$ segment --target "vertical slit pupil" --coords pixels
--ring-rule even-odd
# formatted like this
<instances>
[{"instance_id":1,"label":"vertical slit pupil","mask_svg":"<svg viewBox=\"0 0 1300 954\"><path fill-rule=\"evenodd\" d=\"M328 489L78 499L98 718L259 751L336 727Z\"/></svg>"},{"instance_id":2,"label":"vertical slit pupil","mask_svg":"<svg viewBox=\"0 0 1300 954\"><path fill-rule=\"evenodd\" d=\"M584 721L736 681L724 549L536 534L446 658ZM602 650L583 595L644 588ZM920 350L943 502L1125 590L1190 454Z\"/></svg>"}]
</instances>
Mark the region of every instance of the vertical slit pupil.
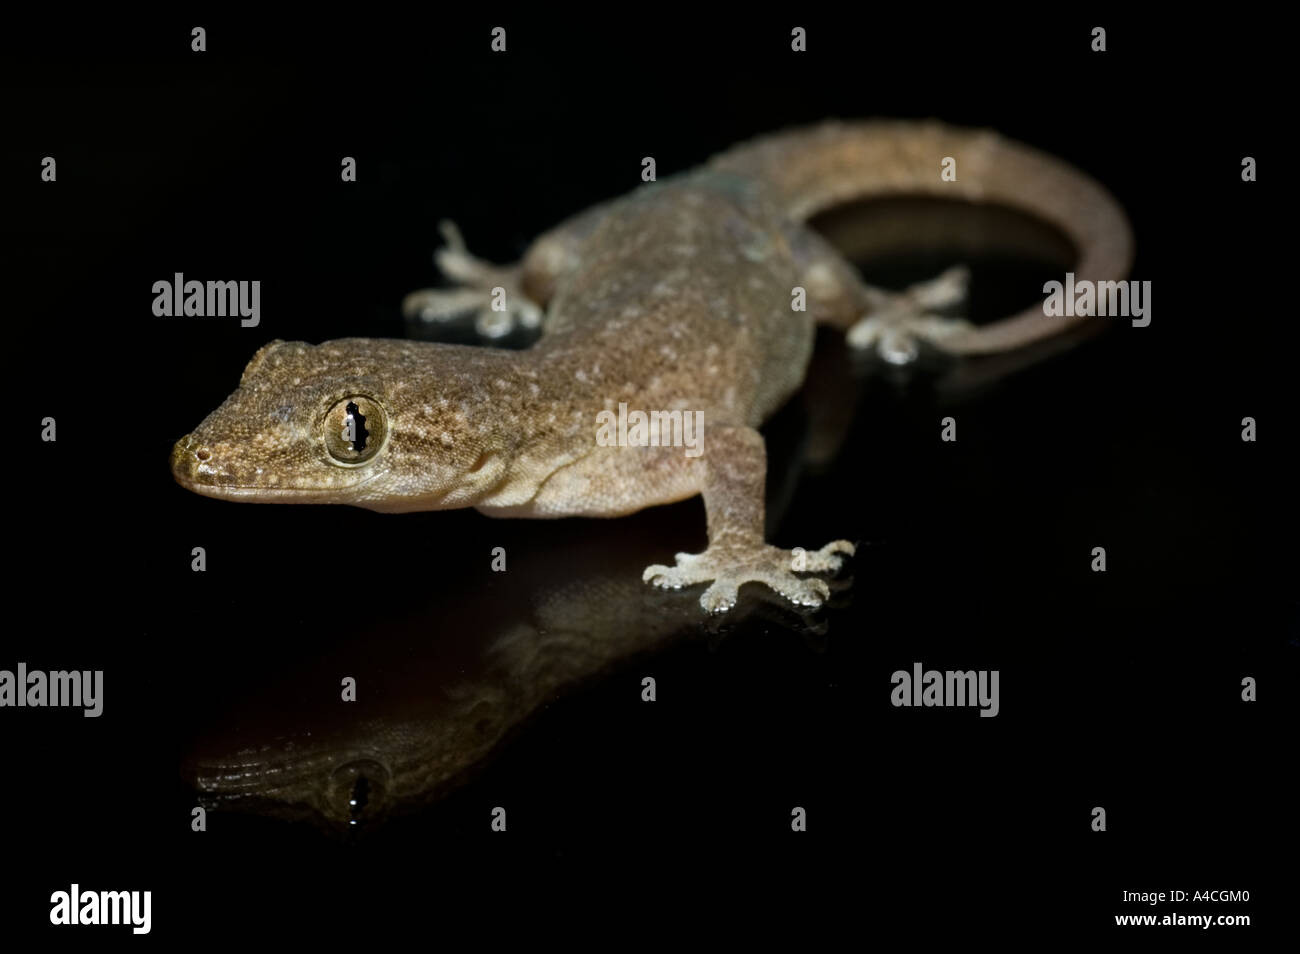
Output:
<instances>
[{"instance_id":1,"label":"vertical slit pupil","mask_svg":"<svg viewBox=\"0 0 1300 954\"><path fill-rule=\"evenodd\" d=\"M354 402L349 402L346 408L346 413L353 423L355 438L352 442L352 449L356 452L364 451L369 433L365 426L366 417L360 413L358 405Z\"/></svg>"},{"instance_id":2,"label":"vertical slit pupil","mask_svg":"<svg viewBox=\"0 0 1300 954\"><path fill-rule=\"evenodd\" d=\"M354 819L363 812L369 800L370 788L368 780L364 776L357 779L352 792L352 797L350 801L350 812Z\"/></svg>"}]
</instances>

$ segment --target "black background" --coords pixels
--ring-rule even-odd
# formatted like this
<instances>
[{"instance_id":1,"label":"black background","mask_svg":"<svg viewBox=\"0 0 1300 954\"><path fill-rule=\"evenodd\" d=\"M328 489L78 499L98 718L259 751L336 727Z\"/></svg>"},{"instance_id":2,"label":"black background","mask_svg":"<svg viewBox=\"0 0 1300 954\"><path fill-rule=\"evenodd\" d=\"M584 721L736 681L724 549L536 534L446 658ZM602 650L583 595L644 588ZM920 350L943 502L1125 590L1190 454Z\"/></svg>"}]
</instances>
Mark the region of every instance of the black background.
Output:
<instances>
[{"instance_id":1,"label":"black background","mask_svg":"<svg viewBox=\"0 0 1300 954\"><path fill-rule=\"evenodd\" d=\"M413 927L428 942L520 932L574 936L605 911L627 917L613 936L678 936L697 917L720 936L784 922L807 936L1057 936L1157 932L1113 926L1123 890L1249 890L1252 927L1232 929L1232 944L1262 937L1293 894L1294 804L1284 784L1294 758L1297 621L1291 445L1289 263L1276 250L1270 226L1284 216L1277 60L1266 27L1199 29L1117 15L884 19L876 12L717 16L630 6L621 12L229 21L208 17L12 24L5 40L8 282L11 452L4 667L105 669L105 715L30 709L4 711L5 937L121 941L127 929L49 928L49 893L69 886L152 889L155 939L358 931L373 943ZM1117 326L1061 356L954 397L933 368L902 377L859 366L851 438L832 468L802 477L773 542L862 541L848 598L823 612L825 637L810 637L799 618L751 617L718 639L702 632L555 701L464 789L356 845L273 820L213 813L206 834L191 833L181 755L246 697L284 684L286 719L312 690L294 679L323 656L368 658L376 616L402 620L391 666L440 637L439 600L488 568L487 551L626 543L654 563L704 542L699 500L613 522L499 523L471 512L386 516L345 508L242 507L192 496L170 481L168 450L234 387L245 361L265 340L406 335L397 307L404 292L431 284L439 218L457 220L477 255L508 262L560 218L637 185L642 155L656 156L660 177L687 169L740 139L821 118L879 115L988 126L1066 158L1107 184L1131 216L1138 247L1133 277L1154 284L1151 327ZM262 280L262 324L154 318L150 286L173 274ZM889 675L919 660L931 668L1001 670L1002 714L892 708ZM380 581L395 597L383 610L340 612L340 580ZM511 831L490 833L487 810L511 805ZM662 687L653 708L636 700L644 670ZM57 418L59 442L40 443L32 420ZM958 417L958 444L938 441L938 418ZM790 805L809 808L809 832L789 832ZM809 28L809 53L788 51L793 24ZM1089 52L1089 29L1108 27L1109 52ZM507 26L509 53L489 52L489 30ZM189 52L192 25L208 27L208 53ZM1259 159L1261 182L1240 182L1243 155ZM209 572L189 572L193 545L208 547ZM338 181L343 155L358 158L359 182ZM43 155L58 158L58 183L38 181ZM1244 675L1260 680L1260 702L1239 701ZM1108 573L1088 570L1095 545L1108 548ZM1259 420L1259 442L1239 440L1245 415ZM1108 809L1108 832L1089 830L1094 805Z\"/></svg>"}]
</instances>

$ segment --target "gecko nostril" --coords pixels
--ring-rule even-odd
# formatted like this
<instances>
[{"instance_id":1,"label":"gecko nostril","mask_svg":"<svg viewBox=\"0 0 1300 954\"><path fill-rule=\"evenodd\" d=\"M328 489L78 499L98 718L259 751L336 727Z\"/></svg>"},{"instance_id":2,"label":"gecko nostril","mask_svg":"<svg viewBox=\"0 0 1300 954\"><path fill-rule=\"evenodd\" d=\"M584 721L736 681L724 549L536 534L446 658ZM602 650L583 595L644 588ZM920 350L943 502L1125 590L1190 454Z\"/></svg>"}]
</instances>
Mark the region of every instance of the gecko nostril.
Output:
<instances>
[{"instance_id":1,"label":"gecko nostril","mask_svg":"<svg viewBox=\"0 0 1300 954\"><path fill-rule=\"evenodd\" d=\"M205 447L201 447L195 451L195 457L200 461L207 461L212 457L210 450Z\"/></svg>"}]
</instances>

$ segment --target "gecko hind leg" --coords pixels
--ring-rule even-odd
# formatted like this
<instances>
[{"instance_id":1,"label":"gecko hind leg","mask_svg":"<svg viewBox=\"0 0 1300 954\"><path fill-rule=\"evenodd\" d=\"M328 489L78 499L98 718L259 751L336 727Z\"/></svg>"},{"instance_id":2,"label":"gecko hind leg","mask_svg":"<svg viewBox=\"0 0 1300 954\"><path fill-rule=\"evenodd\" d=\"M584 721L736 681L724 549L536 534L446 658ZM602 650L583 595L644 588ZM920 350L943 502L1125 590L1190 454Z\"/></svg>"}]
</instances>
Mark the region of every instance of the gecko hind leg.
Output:
<instances>
[{"instance_id":1,"label":"gecko hind leg","mask_svg":"<svg viewBox=\"0 0 1300 954\"><path fill-rule=\"evenodd\" d=\"M438 225L447 245L435 251L435 260L443 275L460 286L446 289L423 289L410 293L404 298L401 309L405 316L427 322L447 321L468 314L474 314L476 331L485 338L501 338L518 327L535 328L541 324L542 308L523 293L521 284L522 266L498 266L470 254L459 231L453 222L445 220ZM499 299L504 305L504 310L494 307Z\"/></svg>"},{"instance_id":2,"label":"gecko hind leg","mask_svg":"<svg viewBox=\"0 0 1300 954\"><path fill-rule=\"evenodd\" d=\"M954 266L932 279L913 285L901 292L897 292L863 284L862 293L867 306L867 314L849 328L846 339L850 346L861 349L874 346L881 358L892 364L909 364L919 355L919 339L941 346L946 338L975 329L971 322L935 313L938 309L950 308L963 302L967 295L970 273L966 266Z\"/></svg>"},{"instance_id":3,"label":"gecko hind leg","mask_svg":"<svg viewBox=\"0 0 1300 954\"><path fill-rule=\"evenodd\" d=\"M704 499L708 525L708 546L701 554L677 553L675 566L653 565L646 568L642 580L663 588L676 588L706 582L711 583L700 598L701 606L709 613L728 611L736 604L739 587L747 582L761 582L793 603L808 607L819 607L831 593L826 581L813 577L800 577L798 573L831 573L839 569L845 556L854 554L854 544L839 539L813 551L783 549L764 543L763 535L766 458L763 440L759 432L747 427L721 427L710 432L707 454L702 457Z\"/></svg>"}]
</instances>

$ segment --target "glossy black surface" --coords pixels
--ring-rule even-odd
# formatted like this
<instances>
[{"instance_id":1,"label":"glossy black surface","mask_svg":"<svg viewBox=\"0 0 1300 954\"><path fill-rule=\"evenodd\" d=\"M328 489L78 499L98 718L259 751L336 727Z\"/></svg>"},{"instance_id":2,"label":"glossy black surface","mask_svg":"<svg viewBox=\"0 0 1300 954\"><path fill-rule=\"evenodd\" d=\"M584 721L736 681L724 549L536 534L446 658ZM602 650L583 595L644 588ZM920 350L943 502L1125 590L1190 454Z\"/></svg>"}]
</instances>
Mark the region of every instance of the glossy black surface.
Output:
<instances>
[{"instance_id":1,"label":"glossy black surface","mask_svg":"<svg viewBox=\"0 0 1300 954\"><path fill-rule=\"evenodd\" d=\"M873 10L809 20L812 53L788 54L789 13L738 24L636 9L606 19L511 20L507 56L486 51L495 14L345 25L210 22L210 55L187 53L188 20L60 28L63 41L10 38L17 121L10 142L18 214L4 225L10 250L37 259L11 279L36 301L9 315L10 411L25 436L46 413L59 419L56 446L23 437L9 469L8 621L1 664L105 669L106 714L4 711L6 856L19 878L0 905L18 935L48 929L48 894L71 882L152 889L159 938L329 936L346 925L443 944L458 936L581 925L613 896L632 934L695 910L740 927L782 918L812 937L839 921L855 933L943 930L1000 937L1112 932L1121 889L1251 888L1260 919L1295 831L1282 773L1294 759L1297 628L1294 479L1288 271L1268 231L1282 213L1283 161L1270 132L1281 108L1241 87L1234 63L1256 40L1114 18L1104 62L1087 52L1088 21L882 21ZM826 339L808 390L768 427L773 542L788 546L842 536L863 542L832 605L813 617L757 606L720 626L688 623L538 710L462 787L351 842L265 816L212 813L204 835L188 830L194 795L180 767L196 747L317 725L334 706L340 674L360 675L362 713L386 719L461 676L487 643L573 581L628 573L704 542L698 499L613 522L495 522L472 512L390 516L343 508L238 506L186 494L168 474L170 445L231 391L245 362L265 340L404 335L400 297L431 282L439 218L455 219L475 253L504 262L562 217L635 186L644 154L668 175L750 135L831 116L929 116L995 128L1074 162L1110 187L1132 217L1138 249L1134 277L1154 282L1152 326L1115 327L1037 365L927 363L911 372L866 365ZM890 674L915 663L1001 670L1001 715L891 707ZM173 274L263 280L263 324L154 318L149 287ZM1032 302L1044 278L1037 262L976 261L977 319ZM638 601L594 607L610 639L691 606L696 596L635 589ZM861 263L874 281L911 281L951 262L942 256ZM1254 186L1238 181L1241 155L1274 156ZM59 156L57 191L32 180L36 161ZM488 811L508 806L509 833L488 832ZM1260 702L1239 702L1242 676L1260 678ZM788 831L790 806L808 807L809 832ZM360 182L337 181L343 155L358 157ZM1087 830L1093 805L1108 807L1110 832ZM487 572L493 546L512 555L506 575ZM958 418L957 444L937 440L944 415ZM659 702L638 701L644 674L658 679ZM1238 439L1244 415L1259 419L1259 443ZM1095 545L1108 548L1108 573L1088 570ZM194 545L208 548L208 572L189 571ZM536 900L543 914L502 918Z\"/></svg>"}]
</instances>

